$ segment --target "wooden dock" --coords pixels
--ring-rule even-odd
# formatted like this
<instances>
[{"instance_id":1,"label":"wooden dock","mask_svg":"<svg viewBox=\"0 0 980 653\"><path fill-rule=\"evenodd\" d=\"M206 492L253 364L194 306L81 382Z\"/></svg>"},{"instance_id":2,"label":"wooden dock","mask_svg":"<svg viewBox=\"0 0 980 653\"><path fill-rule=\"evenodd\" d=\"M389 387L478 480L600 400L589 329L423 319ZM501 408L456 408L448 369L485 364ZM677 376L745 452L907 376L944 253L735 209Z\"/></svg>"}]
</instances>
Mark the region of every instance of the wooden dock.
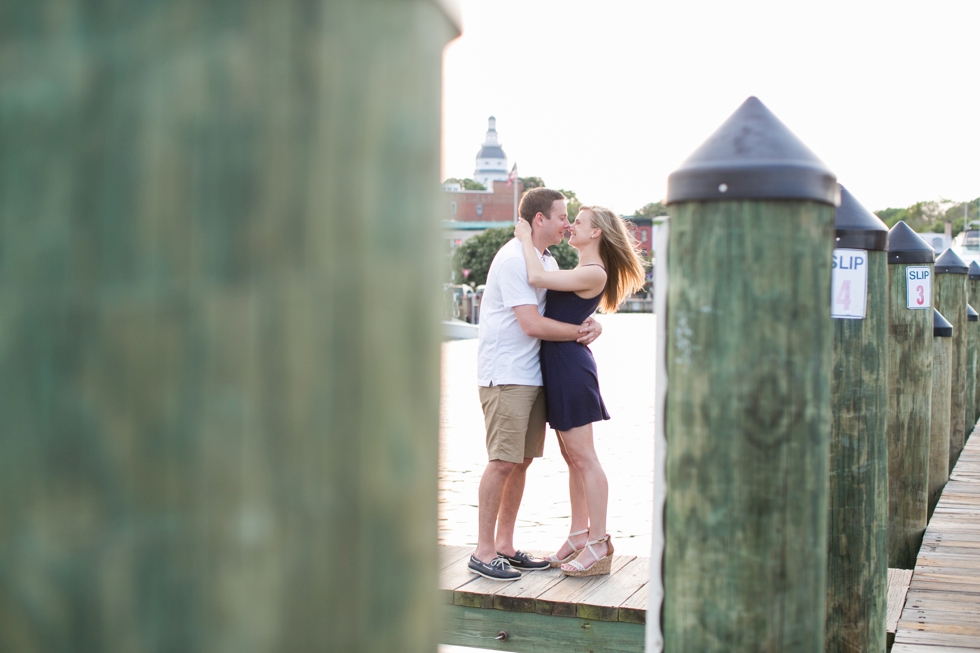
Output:
<instances>
[{"instance_id":1,"label":"wooden dock","mask_svg":"<svg viewBox=\"0 0 980 653\"><path fill-rule=\"evenodd\" d=\"M593 651L635 653L643 652L649 575L649 558L635 556L614 556L611 575L590 578L568 578L555 569L527 573L521 580L509 583L486 580L469 572L465 567L474 547L441 546L440 592L444 606L442 643L446 644L525 653L572 653ZM888 628L890 636L895 632L912 571L889 569Z\"/></svg>"},{"instance_id":2,"label":"wooden dock","mask_svg":"<svg viewBox=\"0 0 980 653\"><path fill-rule=\"evenodd\" d=\"M980 653L980 437L975 429L955 466L925 533L896 635L893 653Z\"/></svg>"},{"instance_id":3,"label":"wooden dock","mask_svg":"<svg viewBox=\"0 0 980 653\"><path fill-rule=\"evenodd\" d=\"M506 583L484 579L469 572L466 566L474 547L450 546L442 548L440 589L444 605L442 643L505 651L544 652L602 651L630 653L643 652L649 566L649 558L614 555L611 575L588 578L565 577L558 568L526 573L522 580ZM502 631L506 633L506 639L496 639Z\"/></svg>"}]
</instances>

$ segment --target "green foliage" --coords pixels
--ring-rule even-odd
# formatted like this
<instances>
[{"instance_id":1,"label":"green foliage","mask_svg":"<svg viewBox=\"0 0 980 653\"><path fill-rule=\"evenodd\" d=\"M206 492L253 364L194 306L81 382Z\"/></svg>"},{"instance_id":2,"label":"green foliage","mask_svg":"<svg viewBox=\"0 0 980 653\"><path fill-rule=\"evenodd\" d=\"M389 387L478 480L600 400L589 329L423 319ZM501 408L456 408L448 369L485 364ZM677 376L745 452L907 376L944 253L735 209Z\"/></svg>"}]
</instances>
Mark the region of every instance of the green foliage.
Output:
<instances>
[{"instance_id":1,"label":"green foliage","mask_svg":"<svg viewBox=\"0 0 980 653\"><path fill-rule=\"evenodd\" d=\"M457 282L467 283L475 287L486 283L486 277L493 258L501 247L513 238L513 226L488 229L482 233L469 239L457 248L452 259L452 270ZM555 258L561 269L572 269L578 264L578 253L564 241L558 245L550 247L549 250ZM469 276L464 279L462 269L470 269Z\"/></svg>"},{"instance_id":2,"label":"green foliage","mask_svg":"<svg viewBox=\"0 0 980 653\"><path fill-rule=\"evenodd\" d=\"M557 245L548 248L556 260L560 269L571 269L577 266L579 262L579 258L578 251L569 245L565 239Z\"/></svg>"},{"instance_id":3,"label":"green foliage","mask_svg":"<svg viewBox=\"0 0 980 653\"><path fill-rule=\"evenodd\" d=\"M466 178L462 179L458 178L448 178L442 183L457 183L461 185L464 190L486 190L486 187L482 184L477 182L470 178Z\"/></svg>"},{"instance_id":4,"label":"green foliage","mask_svg":"<svg viewBox=\"0 0 980 653\"><path fill-rule=\"evenodd\" d=\"M656 217L667 215L667 209L662 202L655 202L649 203L634 212L635 217L655 218Z\"/></svg>"},{"instance_id":5,"label":"green foliage","mask_svg":"<svg viewBox=\"0 0 980 653\"><path fill-rule=\"evenodd\" d=\"M965 221L974 221L980 218L978 210L978 198L966 203L942 199L938 201L918 202L906 208L891 208L875 211L875 214L891 228L900 220L904 221L914 230L918 232L926 232L943 233L947 221L951 222L953 236L963 230ZM968 212L964 220L964 208Z\"/></svg>"},{"instance_id":6,"label":"green foliage","mask_svg":"<svg viewBox=\"0 0 980 653\"><path fill-rule=\"evenodd\" d=\"M534 176L535 177L519 177L519 179L523 185L523 189L525 192L534 188L545 187L546 185L542 178Z\"/></svg>"},{"instance_id":7,"label":"green foliage","mask_svg":"<svg viewBox=\"0 0 980 653\"><path fill-rule=\"evenodd\" d=\"M568 218L569 222L573 222L579 211L581 206L582 205L575 192L570 190L560 189L559 192L561 192L567 199Z\"/></svg>"}]
</instances>

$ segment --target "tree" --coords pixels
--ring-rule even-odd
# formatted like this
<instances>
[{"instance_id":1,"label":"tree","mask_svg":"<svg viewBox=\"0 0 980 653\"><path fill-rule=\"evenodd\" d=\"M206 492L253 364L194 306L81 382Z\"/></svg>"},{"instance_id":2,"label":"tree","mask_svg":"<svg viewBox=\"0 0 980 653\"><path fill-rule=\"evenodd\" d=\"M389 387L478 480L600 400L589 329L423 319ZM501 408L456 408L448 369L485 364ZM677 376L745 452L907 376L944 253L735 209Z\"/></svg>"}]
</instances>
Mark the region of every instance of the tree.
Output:
<instances>
[{"instance_id":1,"label":"tree","mask_svg":"<svg viewBox=\"0 0 980 653\"><path fill-rule=\"evenodd\" d=\"M660 202L655 202L649 203L634 212L635 217L641 217L652 218L667 215L667 209L661 200Z\"/></svg>"},{"instance_id":2,"label":"tree","mask_svg":"<svg viewBox=\"0 0 980 653\"><path fill-rule=\"evenodd\" d=\"M529 190L534 188L545 187L546 185L542 178L534 176L535 177L519 177L519 179L523 185L523 189L525 192Z\"/></svg>"},{"instance_id":3,"label":"tree","mask_svg":"<svg viewBox=\"0 0 980 653\"><path fill-rule=\"evenodd\" d=\"M446 184L451 183L457 183L461 185L464 190L487 190L484 185L469 178L459 179L461 178L448 178L442 183Z\"/></svg>"},{"instance_id":4,"label":"tree","mask_svg":"<svg viewBox=\"0 0 980 653\"><path fill-rule=\"evenodd\" d=\"M570 190L561 189L559 190L567 199L567 209L569 222L573 222L582 205L575 192Z\"/></svg>"},{"instance_id":5,"label":"tree","mask_svg":"<svg viewBox=\"0 0 980 653\"><path fill-rule=\"evenodd\" d=\"M953 203L947 200L919 202L905 208L890 208L874 212L890 228L902 219L909 227L918 232L936 231L940 232L944 230L944 225L949 208ZM962 215L962 208L959 209Z\"/></svg>"},{"instance_id":6,"label":"tree","mask_svg":"<svg viewBox=\"0 0 980 653\"><path fill-rule=\"evenodd\" d=\"M482 233L469 239L457 248L452 258L452 269L457 280L475 286L485 284L490 265L494 257L501 247L513 238L513 226L488 229ZM564 242L548 248L562 269L572 269L578 264L578 252ZM462 270L470 270L469 274L464 278Z\"/></svg>"}]
</instances>

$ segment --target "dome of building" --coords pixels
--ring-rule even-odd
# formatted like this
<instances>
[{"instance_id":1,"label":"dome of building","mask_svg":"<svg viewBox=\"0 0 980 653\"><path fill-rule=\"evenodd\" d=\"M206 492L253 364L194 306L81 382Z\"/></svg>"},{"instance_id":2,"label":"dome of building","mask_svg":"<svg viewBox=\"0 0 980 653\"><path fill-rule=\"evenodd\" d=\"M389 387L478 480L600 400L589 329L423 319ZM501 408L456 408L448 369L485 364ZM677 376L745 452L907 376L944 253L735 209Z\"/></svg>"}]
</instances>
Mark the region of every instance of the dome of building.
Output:
<instances>
[{"instance_id":1,"label":"dome of building","mask_svg":"<svg viewBox=\"0 0 980 653\"><path fill-rule=\"evenodd\" d=\"M488 120L488 130L486 134L486 139L476 157L476 164L473 179L482 184L490 191L493 186L493 181L506 181L509 173L506 156L499 142L495 124L495 117L490 116Z\"/></svg>"}]
</instances>

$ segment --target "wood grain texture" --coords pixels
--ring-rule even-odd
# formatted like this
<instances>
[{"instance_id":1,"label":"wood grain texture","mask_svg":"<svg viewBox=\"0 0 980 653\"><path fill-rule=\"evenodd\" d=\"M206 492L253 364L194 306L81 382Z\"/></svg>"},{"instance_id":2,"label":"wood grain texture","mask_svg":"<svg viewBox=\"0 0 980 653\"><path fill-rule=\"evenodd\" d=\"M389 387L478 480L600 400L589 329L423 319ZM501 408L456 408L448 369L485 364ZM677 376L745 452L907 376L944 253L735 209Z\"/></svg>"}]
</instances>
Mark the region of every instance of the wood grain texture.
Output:
<instances>
[{"instance_id":1,"label":"wood grain texture","mask_svg":"<svg viewBox=\"0 0 980 653\"><path fill-rule=\"evenodd\" d=\"M952 374L951 370L952 358L952 337L933 337L932 403L930 411L931 415L928 484L929 482L928 515L930 518L947 483L949 468L950 406Z\"/></svg>"},{"instance_id":2,"label":"wood grain texture","mask_svg":"<svg viewBox=\"0 0 980 653\"><path fill-rule=\"evenodd\" d=\"M664 630L666 651L823 651L826 592L829 434L833 330L828 307L834 207L799 201L684 202L671 207L668 322L667 475Z\"/></svg>"},{"instance_id":3,"label":"wood grain texture","mask_svg":"<svg viewBox=\"0 0 980 653\"><path fill-rule=\"evenodd\" d=\"M554 617L531 613L520 613L453 606L445 606L442 616L442 643L483 649L529 653L642 653L644 645L644 626L639 624L616 622L594 621L570 617ZM506 642L495 639L501 630L508 634Z\"/></svg>"},{"instance_id":4,"label":"wood grain texture","mask_svg":"<svg viewBox=\"0 0 980 653\"><path fill-rule=\"evenodd\" d=\"M948 489L940 498L926 532L895 637L894 651L916 651L928 646L928 653L951 653L956 651L980 649L980 545L980 513L980 438L970 438L951 474Z\"/></svg>"},{"instance_id":5,"label":"wood grain texture","mask_svg":"<svg viewBox=\"0 0 980 653\"><path fill-rule=\"evenodd\" d=\"M440 252L436 195L439 167L442 49L456 31L435 3L422 1L152 1L6 0L0 8L0 462L0 651L108 652L433 651L437 640L437 463Z\"/></svg>"},{"instance_id":6,"label":"wood grain texture","mask_svg":"<svg viewBox=\"0 0 980 653\"><path fill-rule=\"evenodd\" d=\"M467 608L492 609L513 612L528 612L557 617L578 617L593 620L645 623L645 593L635 597L647 585L649 578L649 558L614 555L611 574L584 578L573 578L566 576L557 568L525 573L518 581L504 583L485 579L467 570L467 562L473 547L440 547L440 562L439 585L445 603Z\"/></svg>"},{"instance_id":7,"label":"wood grain texture","mask_svg":"<svg viewBox=\"0 0 980 653\"><path fill-rule=\"evenodd\" d=\"M888 488L888 465L886 423L888 409L887 374L888 306L888 266L885 251L868 251L868 277L866 318L862 320L834 319L834 358L831 386L832 419L830 440L826 652L855 653L884 650L886 641Z\"/></svg>"},{"instance_id":8,"label":"wood grain texture","mask_svg":"<svg viewBox=\"0 0 980 653\"><path fill-rule=\"evenodd\" d=\"M888 537L888 567L912 569L926 524L928 508L928 480L933 344L933 311L926 309L907 309L906 271L909 265L889 264L889 318L888 363L889 412L887 421L888 443L889 514Z\"/></svg>"},{"instance_id":9,"label":"wood grain texture","mask_svg":"<svg viewBox=\"0 0 980 653\"><path fill-rule=\"evenodd\" d=\"M978 352L978 339L980 339L980 322L973 322L967 321L966 326L967 333L964 401L965 403L964 434L968 435L973 429L977 421L976 412L977 360Z\"/></svg>"},{"instance_id":10,"label":"wood grain texture","mask_svg":"<svg viewBox=\"0 0 980 653\"><path fill-rule=\"evenodd\" d=\"M892 633L896 631L906 600L913 572L912 570L888 569L887 575L888 579L887 600L886 631Z\"/></svg>"},{"instance_id":11,"label":"wood grain texture","mask_svg":"<svg viewBox=\"0 0 980 653\"><path fill-rule=\"evenodd\" d=\"M978 349L975 374L974 379L975 390L974 395L974 414L972 418L968 420L968 424L975 426L980 417L980 322L975 324L978 341ZM968 277L967 281L968 303L976 309L976 304L980 302L980 279L971 279Z\"/></svg>"},{"instance_id":12,"label":"wood grain texture","mask_svg":"<svg viewBox=\"0 0 980 653\"><path fill-rule=\"evenodd\" d=\"M967 275L963 274L935 274L934 303L936 307L953 326L952 368L951 383L950 469L953 468L963 447L967 430L972 430L973 423L965 420L966 405L967 334L966 289Z\"/></svg>"}]
</instances>

